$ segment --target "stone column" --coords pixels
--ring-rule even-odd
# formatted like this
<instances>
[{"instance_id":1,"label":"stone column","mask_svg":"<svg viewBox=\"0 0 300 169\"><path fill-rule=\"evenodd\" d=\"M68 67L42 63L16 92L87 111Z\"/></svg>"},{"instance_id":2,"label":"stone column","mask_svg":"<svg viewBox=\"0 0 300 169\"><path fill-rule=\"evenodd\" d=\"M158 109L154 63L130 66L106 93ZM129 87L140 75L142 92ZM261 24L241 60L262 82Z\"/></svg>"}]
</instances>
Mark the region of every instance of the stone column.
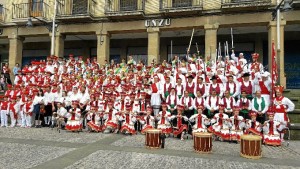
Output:
<instances>
[{"instance_id":1,"label":"stone column","mask_svg":"<svg viewBox=\"0 0 300 169\"><path fill-rule=\"evenodd\" d=\"M60 57L64 57L64 45L65 35L58 33L56 33L55 36L55 46L54 55Z\"/></svg>"},{"instance_id":2,"label":"stone column","mask_svg":"<svg viewBox=\"0 0 300 169\"><path fill-rule=\"evenodd\" d=\"M101 64L99 65L103 65L105 64L105 60L107 60L109 63L110 49L110 35L107 31L106 33L97 33L97 62Z\"/></svg>"},{"instance_id":3,"label":"stone column","mask_svg":"<svg viewBox=\"0 0 300 169\"><path fill-rule=\"evenodd\" d=\"M274 42L276 51L277 53L276 58L277 56L278 75L278 79L277 83L286 87L286 80L284 68L284 25L286 25L286 21L284 20L281 21L280 30L280 50L277 49L277 27L276 29L277 24L276 21L270 21L268 27L268 47L269 51L268 62L270 72L271 72L272 66L272 42Z\"/></svg>"},{"instance_id":4,"label":"stone column","mask_svg":"<svg viewBox=\"0 0 300 169\"><path fill-rule=\"evenodd\" d=\"M217 24L206 24L204 25L205 33L205 58L210 55L211 57L211 59L215 60L216 55L217 43L217 33L219 26L219 24L215 23Z\"/></svg>"},{"instance_id":5,"label":"stone column","mask_svg":"<svg viewBox=\"0 0 300 169\"><path fill-rule=\"evenodd\" d=\"M160 33L159 28L149 28L147 29L148 35L148 65L150 65L153 59L157 62L155 63L160 63Z\"/></svg>"},{"instance_id":6,"label":"stone column","mask_svg":"<svg viewBox=\"0 0 300 169\"><path fill-rule=\"evenodd\" d=\"M11 78L12 84L14 80L13 72L13 68L17 62L18 63L22 66L22 60L23 54L22 56L23 50L23 44L24 38L22 37L20 37L14 34L13 34L7 38L9 38L9 67L11 71Z\"/></svg>"}]
</instances>

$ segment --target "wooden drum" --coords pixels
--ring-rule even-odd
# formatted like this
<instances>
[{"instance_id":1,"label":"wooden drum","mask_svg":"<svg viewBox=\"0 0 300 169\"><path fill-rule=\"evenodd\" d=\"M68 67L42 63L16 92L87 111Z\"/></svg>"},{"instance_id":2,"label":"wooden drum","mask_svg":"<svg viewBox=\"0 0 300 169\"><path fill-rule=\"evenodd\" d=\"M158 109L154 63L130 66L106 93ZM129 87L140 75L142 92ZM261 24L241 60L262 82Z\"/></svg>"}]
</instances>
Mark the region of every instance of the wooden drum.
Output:
<instances>
[{"instance_id":1,"label":"wooden drum","mask_svg":"<svg viewBox=\"0 0 300 169\"><path fill-rule=\"evenodd\" d=\"M147 148L160 148L162 141L160 135L162 134L162 130L156 129L149 129L146 131L145 138L145 144Z\"/></svg>"},{"instance_id":2,"label":"wooden drum","mask_svg":"<svg viewBox=\"0 0 300 169\"><path fill-rule=\"evenodd\" d=\"M243 157L253 159L258 159L262 157L262 150L261 145L262 137L254 135L242 135L241 138L241 146L240 155Z\"/></svg>"},{"instance_id":3,"label":"wooden drum","mask_svg":"<svg viewBox=\"0 0 300 169\"><path fill-rule=\"evenodd\" d=\"M212 150L212 135L211 133L201 132L197 132L193 134L194 142L194 148L196 152L203 153L210 153Z\"/></svg>"}]
</instances>

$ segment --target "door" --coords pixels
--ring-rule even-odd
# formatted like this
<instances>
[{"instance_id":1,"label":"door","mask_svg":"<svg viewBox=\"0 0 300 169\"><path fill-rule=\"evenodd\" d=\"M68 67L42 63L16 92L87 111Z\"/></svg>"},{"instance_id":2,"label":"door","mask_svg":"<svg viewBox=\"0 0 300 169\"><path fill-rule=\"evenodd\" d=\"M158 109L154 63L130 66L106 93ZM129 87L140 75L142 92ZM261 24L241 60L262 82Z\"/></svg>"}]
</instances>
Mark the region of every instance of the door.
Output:
<instances>
[{"instance_id":1,"label":"door","mask_svg":"<svg viewBox=\"0 0 300 169\"><path fill-rule=\"evenodd\" d=\"M34 17L42 17L43 15L43 0L31 0L30 3L30 15Z\"/></svg>"},{"instance_id":2,"label":"door","mask_svg":"<svg viewBox=\"0 0 300 169\"><path fill-rule=\"evenodd\" d=\"M87 14L88 12L88 1L86 0L73 0L73 4L72 13L74 15L78 15Z\"/></svg>"}]
</instances>

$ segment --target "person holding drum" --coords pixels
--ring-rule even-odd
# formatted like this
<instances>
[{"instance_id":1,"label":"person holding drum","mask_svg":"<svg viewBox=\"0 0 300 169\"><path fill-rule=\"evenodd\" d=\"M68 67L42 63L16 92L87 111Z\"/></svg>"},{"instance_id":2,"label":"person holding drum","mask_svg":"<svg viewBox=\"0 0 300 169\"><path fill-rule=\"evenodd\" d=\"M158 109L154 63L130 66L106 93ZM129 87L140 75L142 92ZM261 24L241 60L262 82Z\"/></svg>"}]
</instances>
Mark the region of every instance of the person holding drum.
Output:
<instances>
[{"instance_id":1,"label":"person holding drum","mask_svg":"<svg viewBox=\"0 0 300 169\"><path fill-rule=\"evenodd\" d=\"M134 125L136 122L136 114L135 116L131 110L131 105L127 104L126 107L126 109L125 113L121 113L123 114L119 116L119 120L122 121L123 121L122 126L120 132L126 134L126 135L128 134L132 134L130 135L136 134L136 129L135 131Z\"/></svg>"},{"instance_id":2,"label":"person holding drum","mask_svg":"<svg viewBox=\"0 0 300 169\"><path fill-rule=\"evenodd\" d=\"M249 115L251 116L251 120L247 119L249 120L246 120L245 128L246 128L245 134L251 134L255 135L262 136L262 124L257 121L256 120L257 113L255 112L250 112Z\"/></svg>"},{"instance_id":3,"label":"person holding drum","mask_svg":"<svg viewBox=\"0 0 300 169\"><path fill-rule=\"evenodd\" d=\"M289 119L287 113L290 112L294 111L295 107L294 103L289 99L286 97L285 97L282 95L284 88L283 86L276 86L275 89L276 98L274 100L274 108L273 108L275 113L274 117L274 121L277 121L281 123L282 125L282 129L284 129L285 129L289 122ZM281 141L285 141L283 140L284 136L284 131L282 130L280 133Z\"/></svg>"},{"instance_id":4,"label":"person holding drum","mask_svg":"<svg viewBox=\"0 0 300 169\"><path fill-rule=\"evenodd\" d=\"M145 134L145 132L149 129L153 129L155 125L155 120L153 116L150 114L152 114L152 110L151 106L148 106L146 109L146 111L147 115L142 117L140 120L139 120L142 125L143 125L141 133L144 134Z\"/></svg>"},{"instance_id":5,"label":"person holding drum","mask_svg":"<svg viewBox=\"0 0 300 169\"><path fill-rule=\"evenodd\" d=\"M188 118L184 115L182 115L182 114L184 110L184 106L182 105L177 105L177 115L174 115L170 117L170 120L172 120L173 126L173 135L176 137L180 136L181 140L185 140L184 139L183 137L186 132L187 132L188 128L187 124L185 124L188 120Z\"/></svg>"},{"instance_id":6,"label":"person holding drum","mask_svg":"<svg viewBox=\"0 0 300 169\"><path fill-rule=\"evenodd\" d=\"M234 106L233 109L233 117L232 115L229 119L229 125L228 123L229 129L229 133L230 137L229 140L236 141L240 141L240 136L243 135L243 130L245 126L244 118L243 117L239 115L240 109L240 107L236 106Z\"/></svg>"},{"instance_id":7,"label":"person holding drum","mask_svg":"<svg viewBox=\"0 0 300 169\"><path fill-rule=\"evenodd\" d=\"M171 118L171 113L167 111L167 105L166 103L162 103L162 111L159 112L156 117L158 121L158 124L157 129L161 129L163 133L168 134L172 133L172 130L171 125L169 121L170 116Z\"/></svg>"},{"instance_id":8,"label":"person holding drum","mask_svg":"<svg viewBox=\"0 0 300 169\"><path fill-rule=\"evenodd\" d=\"M264 134L263 141L266 145L279 146L281 145L281 139L278 130L281 129L281 123L277 121L274 120L274 112L272 110L268 112L268 114L269 120L265 122L263 126L263 130Z\"/></svg>"},{"instance_id":9,"label":"person holding drum","mask_svg":"<svg viewBox=\"0 0 300 169\"><path fill-rule=\"evenodd\" d=\"M225 136L229 129L227 124L227 119L229 119L229 117L228 115L224 113L224 109L225 109L224 105L219 105L219 113L215 114L213 118L211 120L211 124L214 124L208 128L208 131L212 133L216 136L217 136L220 141L223 141L223 136Z\"/></svg>"},{"instance_id":10,"label":"person holding drum","mask_svg":"<svg viewBox=\"0 0 300 169\"><path fill-rule=\"evenodd\" d=\"M192 129L193 129L192 133L199 132L207 132L207 125L211 124L210 123L210 122L206 115L203 114L204 108L203 106L199 105L197 108L197 114L195 114L191 117L190 117L189 121L191 122L195 122L195 124Z\"/></svg>"}]
</instances>

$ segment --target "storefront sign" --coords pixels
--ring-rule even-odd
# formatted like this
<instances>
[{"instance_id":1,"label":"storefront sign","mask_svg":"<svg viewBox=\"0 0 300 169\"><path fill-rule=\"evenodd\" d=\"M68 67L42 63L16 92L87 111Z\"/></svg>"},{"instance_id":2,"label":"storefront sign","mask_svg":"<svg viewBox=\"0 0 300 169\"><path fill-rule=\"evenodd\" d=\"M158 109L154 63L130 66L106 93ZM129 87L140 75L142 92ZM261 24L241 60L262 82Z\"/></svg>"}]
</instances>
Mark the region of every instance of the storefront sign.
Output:
<instances>
[{"instance_id":1,"label":"storefront sign","mask_svg":"<svg viewBox=\"0 0 300 169\"><path fill-rule=\"evenodd\" d=\"M152 19L150 20L145 20L145 27L159 27L170 26L171 24L171 19Z\"/></svg>"}]
</instances>

